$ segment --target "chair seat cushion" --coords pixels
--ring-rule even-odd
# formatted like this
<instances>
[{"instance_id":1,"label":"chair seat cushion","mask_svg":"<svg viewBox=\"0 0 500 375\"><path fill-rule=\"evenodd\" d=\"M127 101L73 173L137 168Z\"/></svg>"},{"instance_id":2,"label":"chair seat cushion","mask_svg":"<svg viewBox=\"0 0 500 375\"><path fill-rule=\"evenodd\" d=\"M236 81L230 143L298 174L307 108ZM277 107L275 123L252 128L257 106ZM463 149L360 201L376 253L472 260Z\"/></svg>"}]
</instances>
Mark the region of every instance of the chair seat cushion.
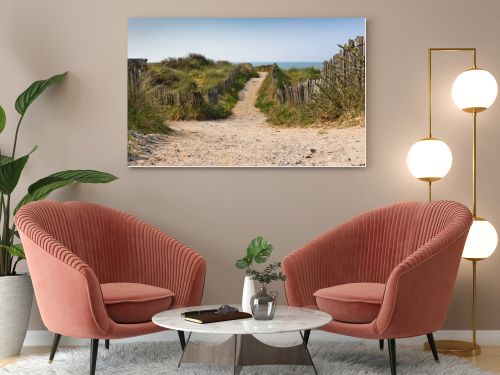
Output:
<instances>
[{"instance_id":1,"label":"chair seat cushion","mask_svg":"<svg viewBox=\"0 0 500 375\"><path fill-rule=\"evenodd\" d=\"M317 304L321 310L330 314L334 320L351 323L370 323L378 316L384 293L385 288L385 284L375 283L348 283L318 290L314 294Z\"/></svg>"},{"instance_id":2,"label":"chair seat cushion","mask_svg":"<svg viewBox=\"0 0 500 375\"><path fill-rule=\"evenodd\" d=\"M137 283L108 283L101 284L101 288L105 305L109 316L113 320L118 323L140 323L149 322L155 314L169 309L172 303L174 293L168 289Z\"/></svg>"}]
</instances>

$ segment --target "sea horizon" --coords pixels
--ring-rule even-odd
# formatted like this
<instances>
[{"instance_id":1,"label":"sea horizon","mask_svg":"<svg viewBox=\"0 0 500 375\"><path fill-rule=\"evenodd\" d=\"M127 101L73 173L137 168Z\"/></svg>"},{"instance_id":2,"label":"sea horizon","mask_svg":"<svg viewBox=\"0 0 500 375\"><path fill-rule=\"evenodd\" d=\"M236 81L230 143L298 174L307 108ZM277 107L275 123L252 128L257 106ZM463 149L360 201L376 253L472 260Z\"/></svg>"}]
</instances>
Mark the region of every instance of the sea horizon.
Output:
<instances>
[{"instance_id":1,"label":"sea horizon","mask_svg":"<svg viewBox=\"0 0 500 375\"><path fill-rule=\"evenodd\" d=\"M255 67L255 66L266 65L276 64L282 69L301 68L314 67L320 69L323 67L323 61L309 62L297 62L277 61L258 61L254 62L248 62L251 64Z\"/></svg>"}]
</instances>

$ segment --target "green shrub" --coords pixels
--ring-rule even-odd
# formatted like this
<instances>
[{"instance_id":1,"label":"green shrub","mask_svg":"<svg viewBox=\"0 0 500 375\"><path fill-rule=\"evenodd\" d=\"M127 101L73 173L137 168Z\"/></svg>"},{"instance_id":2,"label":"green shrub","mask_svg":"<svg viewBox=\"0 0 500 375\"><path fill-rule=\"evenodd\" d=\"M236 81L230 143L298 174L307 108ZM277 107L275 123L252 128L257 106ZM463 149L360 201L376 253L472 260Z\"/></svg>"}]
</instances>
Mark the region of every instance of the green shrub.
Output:
<instances>
[{"instance_id":1,"label":"green shrub","mask_svg":"<svg viewBox=\"0 0 500 375\"><path fill-rule=\"evenodd\" d=\"M286 76L288 84L293 85L298 84L305 81L309 79L320 79L321 73L319 69L315 67L307 67L305 68L291 68L283 71Z\"/></svg>"},{"instance_id":2,"label":"green shrub","mask_svg":"<svg viewBox=\"0 0 500 375\"><path fill-rule=\"evenodd\" d=\"M161 61L161 65L175 69L184 70L202 69L208 66L211 66L215 64L214 60L209 59L202 55L194 53L190 53L187 57L173 58L168 58Z\"/></svg>"},{"instance_id":3,"label":"green shrub","mask_svg":"<svg viewBox=\"0 0 500 375\"><path fill-rule=\"evenodd\" d=\"M216 63L207 65L204 69L185 72L176 71L182 74L187 74L195 82L195 86L193 90L197 90L203 94L204 99L202 106L196 107L188 104L174 105L166 107L166 118L173 120L200 120L221 119L226 118L231 115L231 111L237 102L240 90L243 89L247 81L253 77L258 77L258 75L250 64L242 64L238 66L238 72L237 77L233 85L220 93L220 88L222 84L236 67L236 66L227 62L218 62ZM208 92L215 88L219 88L219 102L215 105L208 103L207 96Z\"/></svg>"},{"instance_id":4,"label":"green shrub","mask_svg":"<svg viewBox=\"0 0 500 375\"><path fill-rule=\"evenodd\" d=\"M162 64L150 64L148 67L153 85L161 85L171 90L188 91L192 90L196 90L197 86L196 80L187 72L171 68Z\"/></svg>"},{"instance_id":5,"label":"green shrub","mask_svg":"<svg viewBox=\"0 0 500 375\"><path fill-rule=\"evenodd\" d=\"M221 119L229 116L233 107L237 103L239 92L250 78L259 76L250 64L243 64L235 65L225 61L219 61L215 62L198 54L192 54L181 58L168 58L159 63L148 63L148 72L144 74L140 86L136 89L129 87L129 105L129 127L144 132L158 132L165 128L162 120L198 120ZM151 93L158 85L164 89L178 92L189 96L195 92L201 93L203 100L202 104L182 103L178 105L160 105ZM218 104L212 104L208 103L208 94L213 88L218 88ZM224 83L237 67L237 74L234 84L226 89L222 89ZM168 131L168 127L163 132Z\"/></svg>"}]
</instances>

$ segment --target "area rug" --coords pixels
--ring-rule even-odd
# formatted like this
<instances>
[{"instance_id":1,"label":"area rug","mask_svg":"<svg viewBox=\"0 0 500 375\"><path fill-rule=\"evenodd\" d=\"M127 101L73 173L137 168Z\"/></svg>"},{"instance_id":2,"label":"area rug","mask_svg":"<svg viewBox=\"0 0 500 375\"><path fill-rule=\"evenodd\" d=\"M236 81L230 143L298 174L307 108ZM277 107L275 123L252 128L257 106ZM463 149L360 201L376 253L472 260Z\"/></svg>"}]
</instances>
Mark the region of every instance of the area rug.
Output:
<instances>
[{"instance_id":1,"label":"area rug","mask_svg":"<svg viewBox=\"0 0 500 375\"><path fill-rule=\"evenodd\" d=\"M100 346L96 374L103 375L151 375L156 374L167 375L171 374L182 375L200 374L215 375L232 373L225 367L188 364L177 369L178 360L181 353L178 343L173 342L118 344L112 344L109 351ZM390 375L387 348L380 352L378 346L359 343L345 343L326 342L322 343L310 343L309 348L319 374L353 375L376 374ZM83 347L71 349L62 349L57 353L53 365L48 364L47 355L29 357L0 369L0 374L32 375L86 375L89 370L89 348ZM465 361L455 357L441 356L440 363L435 363L430 352L399 346L397 350L398 362L398 375L431 375L491 375L492 373L477 368ZM244 367L241 374L269 375L274 374L314 374L311 367L291 366L258 366L254 367Z\"/></svg>"}]
</instances>

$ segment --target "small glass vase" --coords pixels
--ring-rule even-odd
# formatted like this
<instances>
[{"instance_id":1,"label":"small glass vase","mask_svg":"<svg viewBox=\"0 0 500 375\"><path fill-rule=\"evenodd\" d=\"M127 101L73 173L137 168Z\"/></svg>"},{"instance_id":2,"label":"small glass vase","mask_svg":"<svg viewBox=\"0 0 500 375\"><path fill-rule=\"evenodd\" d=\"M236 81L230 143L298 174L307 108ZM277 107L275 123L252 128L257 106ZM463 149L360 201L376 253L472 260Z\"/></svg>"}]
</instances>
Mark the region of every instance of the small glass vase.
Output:
<instances>
[{"instance_id":1,"label":"small glass vase","mask_svg":"<svg viewBox=\"0 0 500 375\"><path fill-rule=\"evenodd\" d=\"M267 292L267 288L266 285L261 285L261 290L252 297L250 303L252 312L254 319L259 320L272 320L274 316L276 308L277 301L276 300L278 293L276 292Z\"/></svg>"}]
</instances>

